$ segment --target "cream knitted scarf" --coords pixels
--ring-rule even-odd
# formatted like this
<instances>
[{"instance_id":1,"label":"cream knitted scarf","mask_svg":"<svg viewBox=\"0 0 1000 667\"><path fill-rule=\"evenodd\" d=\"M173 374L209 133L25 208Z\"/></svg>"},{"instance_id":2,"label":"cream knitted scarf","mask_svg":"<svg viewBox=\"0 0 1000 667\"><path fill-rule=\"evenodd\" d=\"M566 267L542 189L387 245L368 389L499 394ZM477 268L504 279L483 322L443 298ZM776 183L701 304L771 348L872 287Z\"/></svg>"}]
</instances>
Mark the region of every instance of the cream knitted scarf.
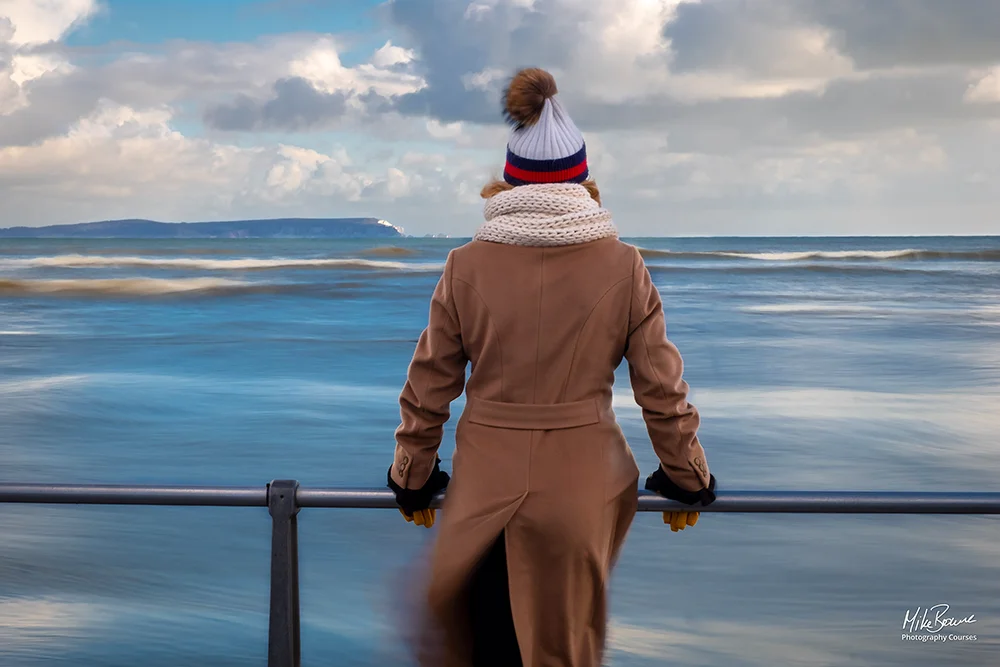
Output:
<instances>
[{"instance_id":1,"label":"cream knitted scarf","mask_svg":"<svg viewBox=\"0 0 1000 667\"><path fill-rule=\"evenodd\" d=\"M585 187L576 183L525 184L497 194L487 200L484 206L485 221L475 233L474 239L523 246L557 246L583 243L607 237L618 237L610 212L593 200Z\"/></svg>"}]
</instances>

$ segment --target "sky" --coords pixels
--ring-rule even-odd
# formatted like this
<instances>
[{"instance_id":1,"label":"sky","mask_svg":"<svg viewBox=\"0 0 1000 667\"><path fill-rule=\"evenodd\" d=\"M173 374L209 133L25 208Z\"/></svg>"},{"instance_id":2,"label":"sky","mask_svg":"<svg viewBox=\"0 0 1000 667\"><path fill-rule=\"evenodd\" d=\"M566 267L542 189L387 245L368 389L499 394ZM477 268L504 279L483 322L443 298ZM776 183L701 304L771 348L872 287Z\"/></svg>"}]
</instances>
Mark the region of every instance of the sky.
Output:
<instances>
[{"instance_id":1,"label":"sky","mask_svg":"<svg viewBox=\"0 0 1000 667\"><path fill-rule=\"evenodd\" d=\"M184 221L282 217L378 217L416 234L470 236L482 220L481 186L502 173L507 133L499 107L502 86L519 67L542 66L554 74L562 102L586 138L591 173L624 236L691 236L1000 234L1000 3L993 0L474 0L0 0L0 227L128 218Z\"/></svg>"}]
</instances>

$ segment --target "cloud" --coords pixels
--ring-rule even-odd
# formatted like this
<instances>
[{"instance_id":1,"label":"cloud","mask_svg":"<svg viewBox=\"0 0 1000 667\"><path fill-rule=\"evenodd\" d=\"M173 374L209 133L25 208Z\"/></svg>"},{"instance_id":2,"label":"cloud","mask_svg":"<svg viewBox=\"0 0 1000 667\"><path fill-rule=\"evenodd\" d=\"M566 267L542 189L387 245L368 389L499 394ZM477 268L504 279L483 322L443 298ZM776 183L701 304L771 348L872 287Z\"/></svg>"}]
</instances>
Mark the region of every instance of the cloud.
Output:
<instances>
[{"instance_id":1,"label":"cloud","mask_svg":"<svg viewBox=\"0 0 1000 667\"><path fill-rule=\"evenodd\" d=\"M264 39L252 44L203 44L177 41L147 50L121 53L63 48L58 52L65 61L73 60L75 65L62 71L48 73L25 83L20 90L27 104L0 120L0 145L28 145L66 132L75 123L91 114L105 101L140 108L184 102L189 103L231 94L248 94L270 85L287 71L289 61L309 47L309 37L296 36Z\"/></svg>"},{"instance_id":2,"label":"cloud","mask_svg":"<svg viewBox=\"0 0 1000 667\"><path fill-rule=\"evenodd\" d=\"M318 187L310 180L317 174L320 161L280 147L273 149L243 149L233 146L215 145L203 139L187 138L170 127L171 113L166 109L139 110L108 104L74 125L67 134L29 147L10 147L0 151L0 186L25 203L48 192L82 207L84 211L104 208L119 209L120 202L133 207L140 198L147 202L140 209L151 217L168 217L189 209L219 210L232 204L236 198L278 200L297 188ZM364 187L364 175L354 182L334 179L335 171L327 167L317 180L328 186L339 185L347 199Z\"/></svg>"},{"instance_id":3,"label":"cloud","mask_svg":"<svg viewBox=\"0 0 1000 667\"><path fill-rule=\"evenodd\" d=\"M422 78L406 71L407 52L388 43L373 54L386 68L363 62L351 68L341 64L337 42L328 35L294 34L262 38L252 43L198 43L175 41L147 50L109 55L98 50L63 48L60 52L80 66L53 69L19 87L25 103L0 123L0 145L25 145L66 132L73 123L93 112L104 101L141 108L165 104L204 105L204 120L215 128L235 130L307 129L329 126L352 107L361 115L387 106L383 99L421 89Z\"/></svg>"},{"instance_id":4,"label":"cloud","mask_svg":"<svg viewBox=\"0 0 1000 667\"><path fill-rule=\"evenodd\" d=\"M963 98L964 102L979 103L1000 103L1000 66L996 66L988 70L984 73L975 77L975 83L970 84Z\"/></svg>"},{"instance_id":5,"label":"cloud","mask_svg":"<svg viewBox=\"0 0 1000 667\"><path fill-rule=\"evenodd\" d=\"M175 114L168 106L140 109L104 102L90 115L74 124L66 134L32 145L0 148L0 192L4 192L3 226L133 217L173 220L223 219L238 217L359 215L401 220L414 206L426 212L427 218L470 205L472 185L483 178L469 158L442 160L435 154L419 155L388 141L381 156L357 162L343 146L324 150L289 144L249 146L216 142L206 137L189 137L174 129ZM409 121L411 137L420 124Z\"/></svg>"},{"instance_id":6,"label":"cloud","mask_svg":"<svg viewBox=\"0 0 1000 667\"><path fill-rule=\"evenodd\" d=\"M389 40L375 52L370 63L377 68L386 69L411 63L415 58L414 52L411 50L392 45L391 40Z\"/></svg>"},{"instance_id":7,"label":"cloud","mask_svg":"<svg viewBox=\"0 0 1000 667\"><path fill-rule=\"evenodd\" d=\"M12 27L11 34L7 38L10 43L16 46L42 44L59 40L74 27L84 22L100 9L97 0L0 0L0 19L6 19Z\"/></svg>"},{"instance_id":8,"label":"cloud","mask_svg":"<svg viewBox=\"0 0 1000 667\"><path fill-rule=\"evenodd\" d=\"M73 69L66 59L56 54L33 54L32 48L60 40L74 27L84 22L99 10L96 0L0 0L0 117L26 107L28 103L24 91L24 85L53 72L65 73Z\"/></svg>"},{"instance_id":9,"label":"cloud","mask_svg":"<svg viewBox=\"0 0 1000 667\"><path fill-rule=\"evenodd\" d=\"M472 5L456 0L435 3L436 12L426 12L417 0L397 0L390 4L389 17L409 36L429 85L400 99L399 110L445 121L499 122L496 97L504 79L519 66L535 63L552 69L573 115L590 130L639 125L670 130L688 119L712 119L698 124L713 131L724 127L768 126L790 117L789 130L837 134L872 131L905 124L995 117L997 110L972 110L961 103L968 83L968 70L954 66L963 56L941 52L931 68L914 68L909 60L882 61L861 48L863 34L883 35L868 25L874 18L847 20L852 11L868 16L859 4L847 2L840 13L823 9L828 3L661 2L633 0L581 3L568 0L538 0L529 6L511 1ZM904 12L917 35L933 23L919 20L935 7L938 15L961 13L962 7L925 6ZM1000 44L1000 27L988 29Z\"/></svg>"},{"instance_id":10,"label":"cloud","mask_svg":"<svg viewBox=\"0 0 1000 667\"><path fill-rule=\"evenodd\" d=\"M211 107L205 113L206 125L223 130L247 130L279 128L293 130L305 130L325 124L342 116L347 109L347 96L342 93L330 94L316 90L307 80L300 77L279 79L273 86L274 96L261 104L246 95L240 95L235 102Z\"/></svg>"},{"instance_id":11,"label":"cloud","mask_svg":"<svg viewBox=\"0 0 1000 667\"><path fill-rule=\"evenodd\" d=\"M413 52L393 46L390 41L375 51L369 63L362 63L354 67L346 67L342 64L337 42L329 37L324 37L311 44L307 51L289 64L289 71L292 75L301 77L325 92L343 91L360 94L369 93L386 96L393 96L417 91L425 85L421 78L408 72L406 67L413 59Z\"/></svg>"},{"instance_id":12,"label":"cloud","mask_svg":"<svg viewBox=\"0 0 1000 667\"><path fill-rule=\"evenodd\" d=\"M349 112L362 118L392 109L394 97L418 91L424 86L424 80L408 71L408 66L414 59L413 52L393 45L390 40L374 52L370 63L363 63L353 68L342 65L336 42L332 38L325 37L316 40L297 58L288 63L288 71L292 76L280 78L272 85L272 96L261 101L247 94L239 94L234 101L208 106L203 118L208 126L223 130L283 130L298 131L329 128Z\"/></svg>"},{"instance_id":13,"label":"cloud","mask_svg":"<svg viewBox=\"0 0 1000 667\"><path fill-rule=\"evenodd\" d=\"M160 217L230 217L252 210L372 214L417 230L470 233L479 216L481 182L502 167L506 129L501 122L499 92L516 67L539 64L556 74L561 98L587 138L591 169L625 233L787 233L904 231L946 229L987 232L993 228L1000 164L1000 24L996 2L887 1L880 3L775 0L764 4L729 0L393 0L377 8L378 39L305 32L262 36L243 42L166 41L159 43L68 46L65 36L104 7L87 0L1 1L0 38L0 195L16 216L33 223L165 211Z\"/></svg>"},{"instance_id":14,"label":"cloud","mask_svg":"<svg viewBox=\"0 0 1000 667\"><path fill-rule=\"evenodd\" d=\"M1000 60L1000 5L990 0L965 0L960 3L942 3L935 0L881 0L874 2L859 0L840 0L834 3L823 0L783 0L789 11L799 11L806 19L820 23L832 31L841 50L862 69L874 69L895 67L960 65L973 66L992 64Z\"/></svg>"},{"instance_id":15,"label":"cloud","mask_svg":"<svg viewBox=\"0 0 1000 667\"><path fill-rule=\"evenodd\" d=\"M903 67L974 66L990 65L1000 60L1000 5L990 0L970 0L961 3L943 4L934 0L881 0L875 3L862 0L774 0L754 3L737 0L711 0L681 4L678 8L676 18L666 29L678 57L676 63L678 69L723 63L734 68L782 68L820 70L840 61L847 62L858 71L879 70Z\"/></svg>"},{"instance_id":16,"label":"cloud","mask_svg":"<svg viewBox=\"0 0 1000 667\"><path fill-rule=\"evenodd\" d=\"M758 77L772 79L828 79L850 73L854 69L851 60L839 52L833 41L832 31L818 24L804 24L782 3L712 3L686 3L679 6L673 19L664 26L663 34L669 41L672 54L671 70L676 73L718 70L741 73L745 77Z\"/></svg>"}]
</instances>

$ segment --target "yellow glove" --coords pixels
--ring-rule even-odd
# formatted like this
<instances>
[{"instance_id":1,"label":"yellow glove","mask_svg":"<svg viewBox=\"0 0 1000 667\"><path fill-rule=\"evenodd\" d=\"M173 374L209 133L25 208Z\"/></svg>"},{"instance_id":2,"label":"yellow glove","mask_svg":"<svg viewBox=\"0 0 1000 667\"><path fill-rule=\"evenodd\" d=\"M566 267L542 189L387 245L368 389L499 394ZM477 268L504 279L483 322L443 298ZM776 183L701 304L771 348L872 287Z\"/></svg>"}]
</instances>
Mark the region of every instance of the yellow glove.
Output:
<instances>
[{"instance_id":1,"label":"yellow glove","mask_svg":"<svg viewBox=\"0 0 1000 667\"><path fill-rule=\"evenodd\" d=\"M683 529L688 526L693 526L697 523L699 516L699 512L687 511L663 511L663 523L671 526L671 531L676 532Z\"/></svg>"},{"instance_id":2,"label":"yellow glove","mask_svg":"<svg viewBox=\"0 0 1000 667\"><path fill-rule=\"evenodd\" d=\"M433 526L436 518L436 509L430 509L420 510L411 515L407 515L402 509L398 509L404 518L408 523L411 522L418 526L423 526L428 529Z\"/></svg>"}]
</instances>

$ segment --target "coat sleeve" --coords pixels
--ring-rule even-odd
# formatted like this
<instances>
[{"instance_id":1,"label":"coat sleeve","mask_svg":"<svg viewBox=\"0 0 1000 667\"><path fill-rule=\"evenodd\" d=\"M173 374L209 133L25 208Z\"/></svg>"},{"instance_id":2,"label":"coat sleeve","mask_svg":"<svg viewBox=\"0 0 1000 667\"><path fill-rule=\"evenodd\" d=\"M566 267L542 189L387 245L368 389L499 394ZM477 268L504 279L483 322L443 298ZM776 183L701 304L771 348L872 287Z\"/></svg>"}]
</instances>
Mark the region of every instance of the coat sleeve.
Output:
<instances>
[{"instance_id":1,"label":"coat sleeve","mask_svg":"<svg viewBox=\"0 0 1000 667\"><path fill-rule=\"evenodd\" d=\"M689 387L682 377L683 363L679 350L667 338L661 299L641 256L636 249L633 267L633 288L625 356L629 365L630 379L635 399L640 407L655 452L667 477L686 491L697 491L709 486L710 474L705 454L697 436L700 419L698 411L687 399Z\"/></svg>"},{"instance_id":2,"label":"coat sleeve","mask_svg":"<svg viewBox=\"0 0 1000 667\"><path fill-rule=\"evenodd\" d=\"M464 388L466 367L468 360L462 343L457 312L452 291L453 252L449 252L444 270L431 299L427 326L421 334L408 369L407 378L399 399L401 422L395 432L396 445L391 474L393 481L403 488L418 489L424 485L434 469L445 423L450 415L450 403L460 395Z\"/></svg>"}]
</instances>

